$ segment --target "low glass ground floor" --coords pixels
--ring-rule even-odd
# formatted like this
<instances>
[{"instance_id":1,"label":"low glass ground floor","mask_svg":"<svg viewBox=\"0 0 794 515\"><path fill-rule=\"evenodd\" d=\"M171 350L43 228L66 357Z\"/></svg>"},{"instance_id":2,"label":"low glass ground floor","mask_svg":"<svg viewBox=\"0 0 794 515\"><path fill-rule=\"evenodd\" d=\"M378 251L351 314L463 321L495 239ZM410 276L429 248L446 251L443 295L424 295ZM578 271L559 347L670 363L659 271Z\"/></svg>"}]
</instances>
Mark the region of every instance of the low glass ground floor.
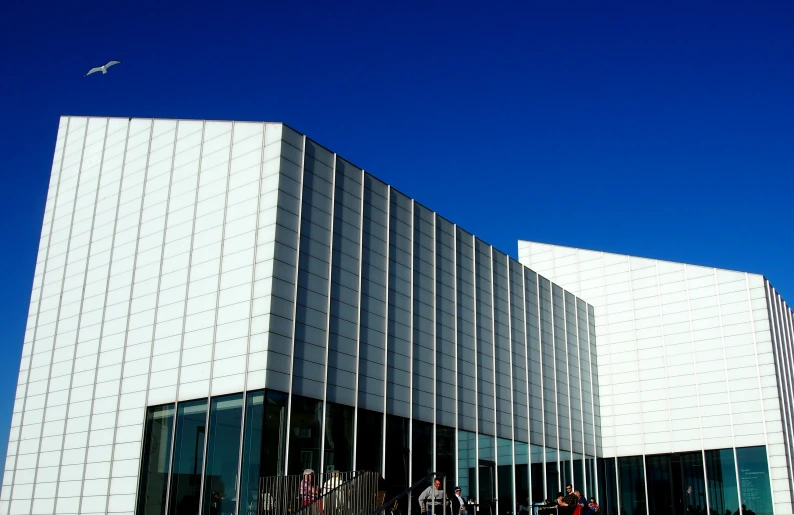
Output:
<instances>
[{"instance_id":1,"label":"low glass ground floor","mask_svg":"<svg viewBox=\"0 0 794 515\"><path fill-rule=\"evenodd\" d=\"M569 482L586 497L596 497L604 515L758 515L773 514L765 447L710 450L666 455L603 458L486 435L399 417L293 395L288 409L288 393L264 390L149 407L147 411L136 510L139 515L217 514L255 515L259 477L300 474L307 468L320 472L366 470L381 472L387 482L387 499L434 470L445 473L448 487L460 485L464 497L496 505L495 514L518 513L519 507L556 497Z\"/></svg>"}]
</instances>

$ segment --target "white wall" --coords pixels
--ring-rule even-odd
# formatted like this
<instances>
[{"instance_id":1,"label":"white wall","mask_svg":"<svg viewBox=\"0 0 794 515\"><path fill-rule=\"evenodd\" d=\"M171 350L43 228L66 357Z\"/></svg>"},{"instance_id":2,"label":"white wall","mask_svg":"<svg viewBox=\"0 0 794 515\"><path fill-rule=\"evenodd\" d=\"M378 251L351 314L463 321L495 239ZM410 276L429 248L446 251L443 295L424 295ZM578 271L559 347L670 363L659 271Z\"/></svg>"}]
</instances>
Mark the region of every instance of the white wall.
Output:
<instances>
[{"instance_id":1,"label":"white wall","mask_svg":"<svg viewBox=\"0 0 794 515\"><path fill-rule=\"evenodd\" d=\"M0 514L133 513L145 406L233 392L264 386L267 318L281 141L283 126L279 124L64 117L60 122L34 280L0 504Z\"/></svg>"},{"instance_id":2,"label":"white wall","mask_svg":"<svg viewBox=\"0 0 794 515\"><path fill-rule=\"evenodd\" d=\"M794 493L794 465L791 460L794 455L794 314L791 309L770 283L766 281L767 300L771 315L772 347L775 354L777 374L777 386L781 401L782 426L784 430L782 441L776 443L775 454L770 463L771 473L777 489L783 489L788 485ZM788 451L788 458L781 452L776 452L785 445Z\"/></svg>"},{"instance_id":3,"label":"white wall","mask_svg":"<svg viewBox=\"0 0 794 515\"><path fill-rule=\"evenodd\" d=\"M767 445L776 513L791 513L791 499L786 468L778 465L785 457L780 408L763 276L753 274L519 240L519 261L595 306L603 448L605 456L626 456L761 445Z\"/></svg>"}]
</instances>

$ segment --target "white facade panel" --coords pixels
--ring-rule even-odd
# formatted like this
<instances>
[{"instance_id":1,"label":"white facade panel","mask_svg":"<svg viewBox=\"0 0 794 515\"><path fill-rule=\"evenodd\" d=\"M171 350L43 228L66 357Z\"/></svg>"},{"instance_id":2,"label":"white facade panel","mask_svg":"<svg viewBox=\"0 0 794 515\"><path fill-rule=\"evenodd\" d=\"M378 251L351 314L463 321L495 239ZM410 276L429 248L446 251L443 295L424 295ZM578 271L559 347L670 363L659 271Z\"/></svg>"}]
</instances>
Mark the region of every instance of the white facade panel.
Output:
<instances>
[{"instance_id":1,"label":"white facade panel","mask_svg":"<svg viewBox=\"0 0 794 515\"><path fill-rule=\"evenodd\" d=\"M255 282L267 280L267 231L260 232L259 215L275 206L275 185L264 176L276 177L282 131L280 124L63 117L60 122L32 294L0 506L0 513L126 513L134 508L145 406L244 390L248 373L265 374L261 359L248 363L249 335L256 330L260 356L265 349L267 324L255 324L256 315L266 313L267 283L256 289ZM254 265L260 261L264 268L256 274Z\"/></svg>"},{"instance_id":2,"label":"white facade panel","mask_svg":"<svg viewBox=\"0 0 794 515\"><path fill-rule=\"evenodd\" d=\"M776 513L790 513L792 509L791 425L787 406L793 405L781 396L790 395L790 360L790 309L760 275L519 240L519 261L592 303L596 313L597 354L600 372L604 456L624 456L767 445ZM654 397L657 402L643 402L633 391ZM644 435L639 450L632 435Z\"/></svg>"}]
</instances>

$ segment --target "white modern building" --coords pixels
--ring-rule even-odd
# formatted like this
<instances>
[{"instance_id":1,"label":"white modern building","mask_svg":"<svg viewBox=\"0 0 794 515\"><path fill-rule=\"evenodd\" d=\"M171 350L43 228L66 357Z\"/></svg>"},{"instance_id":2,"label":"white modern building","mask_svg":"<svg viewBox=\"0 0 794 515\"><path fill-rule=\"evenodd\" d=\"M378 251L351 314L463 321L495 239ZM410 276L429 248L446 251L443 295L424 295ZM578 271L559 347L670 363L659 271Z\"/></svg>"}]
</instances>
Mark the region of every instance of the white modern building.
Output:
<instances>
[{"instance_id":1,"label":"white modern building","mask_svg":"<svg viewBox=\"0 0 794 515\"><path fill-rule=\"evenodd\" d=\"M762 275L528 241L519 241L519 258L522 263L593 305L595 310L603 458L644 456L647 471L649 456L697 451L705 454L718 449L763 448L768 464L768 479L775 514L792 512L792 436L793 395L792 384L792 310ZM730 505L713 492L710 507ZM737 481L750 484L740 469ZM739 495L734 485L731 495Z\"/></svg>"},{"instance_id":2,"label":"white modern building","mask_svg":"<svg viewBox=\"0 0 794 515\"><path fill-rule=\"evenodd\" d=\"M514 513L517 506L555 496L568 482L601 502L604 514L791 514L792 312L762 276L521 242L519 262L306 137L279 123L63 117L59 123L0 499L0 515L98 513L200 515L258 514L260 477L300 474L306 467L320 472L366 470L382 473L389 492L398 492L436 470L470 497L491 502L498 514Z\"/></svg>"}]
</instances>

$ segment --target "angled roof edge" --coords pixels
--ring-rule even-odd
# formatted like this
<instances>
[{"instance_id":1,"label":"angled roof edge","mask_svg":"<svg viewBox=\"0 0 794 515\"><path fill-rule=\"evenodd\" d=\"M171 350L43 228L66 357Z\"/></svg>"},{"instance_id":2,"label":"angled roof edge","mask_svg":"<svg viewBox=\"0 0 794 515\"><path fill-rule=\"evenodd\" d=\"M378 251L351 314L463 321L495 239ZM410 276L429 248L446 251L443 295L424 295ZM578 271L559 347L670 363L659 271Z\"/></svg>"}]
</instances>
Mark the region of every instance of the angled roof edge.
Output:
<instances>
[{"instance_id":1,"label":"angled roof edge","mask_svg":"<svg viewBox=\"0 0 794 515\"><path fill-rule=\"evenodd\" d=\"M745 273L749 275L757 276L766 279L764 275L759 273L742 270L737 270L701 264L670 260L652 257L605 251L603 250L571 246L531 240L518 239L519 252L522 243L527 243L531 244L544 245L552 248L556 247L561 248L606 254L617 256L633 257L637 258L676 264L700 267L739 273Z\"/></svg>"}]
</instances>

